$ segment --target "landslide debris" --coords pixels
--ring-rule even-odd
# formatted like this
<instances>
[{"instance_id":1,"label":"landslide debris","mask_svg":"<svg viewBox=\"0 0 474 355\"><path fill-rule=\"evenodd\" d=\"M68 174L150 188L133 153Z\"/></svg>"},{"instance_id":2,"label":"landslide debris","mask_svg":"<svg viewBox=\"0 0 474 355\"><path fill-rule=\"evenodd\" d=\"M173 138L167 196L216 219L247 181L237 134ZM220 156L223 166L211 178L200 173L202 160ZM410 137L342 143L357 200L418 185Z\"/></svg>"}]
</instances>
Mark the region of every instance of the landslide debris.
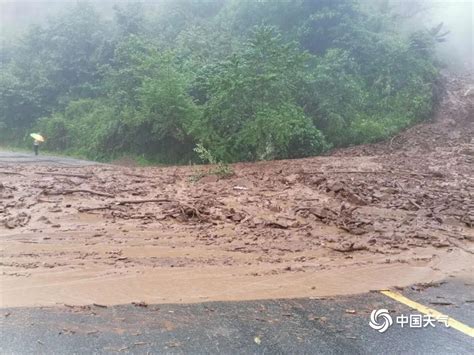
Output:
<instances>
[{"instance_id":1,"label":"landslide debris","mask_svg":"<svg viewBox=\"0 0 474 355\"><path fill-rule=\"evenodd\" d=\"M89 266L111 268L106 274L134 272L141 273L149 269L212 266L256 268L247 273L253 277L391 263L427 263L446 251L460 250L472 254L474 238L474 96L464 96L467 80L452 79L447 82L446 94L433 121L410 128L387 142L338 150L333 155L305 159L233 165L234 175L228 178L213 177L196 180L193 167L162 167L142 168L107 165L81 166L0 164L0 228L5 275L18 278L29 277L31 268L65 268L81 270ZM15 243L38 243L46 248L30 253L13 252ZM166 254L157 256L146 250L152 247L166 248ZM196 247L200 252L180 254L180 250L189 250ZM72 243L76 243L89 249L85 251ZM424 249L429 256L419 256ZM54 248L48 251L47 246L54 243Z\"/></svg>"}]
</instances>

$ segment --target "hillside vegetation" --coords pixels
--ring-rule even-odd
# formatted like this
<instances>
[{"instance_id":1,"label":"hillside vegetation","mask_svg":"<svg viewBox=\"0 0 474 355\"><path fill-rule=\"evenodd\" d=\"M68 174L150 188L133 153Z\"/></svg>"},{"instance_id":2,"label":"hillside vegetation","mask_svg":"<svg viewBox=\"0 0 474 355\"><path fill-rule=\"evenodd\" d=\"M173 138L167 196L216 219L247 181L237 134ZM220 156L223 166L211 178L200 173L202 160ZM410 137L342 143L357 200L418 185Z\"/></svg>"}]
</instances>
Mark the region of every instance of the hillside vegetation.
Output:
<instances>
[{"instance_id":1,"label":"hillside vegetation","mask_svg":"<svg viewBox=\"0 0 474 355\"><path fill-rule=\"evenodd\" d=\"M33 129L47 137L45 147L51 150L80 154L92 159L111 160L125 155L138 156L160 163L185 163L199 160L194 148L198 145L208 150L217 161L232 162L304 157L320 154L331 148L380 140L430 116L436 101L437 66L434 51L436 42L443 39L440 27L410 33L400 31L401 20L387 7L364 8L352 0L244 1L200 1L165 2L159 6L134 4L116 6L112 16L106 16L86 2L75 5L41 25L33 26L15 40L6 42L1 50L2 72L0 80L0 141L15 145L30 144L29 134Z\"/></svg>"}]
</instances>

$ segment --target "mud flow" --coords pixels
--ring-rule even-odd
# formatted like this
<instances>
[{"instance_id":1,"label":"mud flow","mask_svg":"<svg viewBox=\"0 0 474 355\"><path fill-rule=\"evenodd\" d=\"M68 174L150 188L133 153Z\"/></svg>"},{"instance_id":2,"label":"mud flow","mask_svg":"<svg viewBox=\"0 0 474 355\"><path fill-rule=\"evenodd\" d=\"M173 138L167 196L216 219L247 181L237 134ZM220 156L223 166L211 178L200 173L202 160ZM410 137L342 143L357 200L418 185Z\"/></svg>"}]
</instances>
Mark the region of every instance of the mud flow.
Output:
<instances>
[{"instance_id":1,"label":"mud flow","mask_svg":"<svg viewBox=\"0 0 474 355\"><path fill-rule=\"evenodd\" d=\"M66 304L118 304L134 302L171 303L297 297L320 297L329 295L358 293L370 290L437 280L461 273L472 278L474 229L474 97L467 92L468 79L452 79L447 82L447 92L433 121L413 127L386 142L336 151L332 155L307 159L233 165L233 177L223 179L212 175L195 180L206 167L164 167L142 168L107 165L61 164L61 159L24 163L9 159L0 164L0 248L1 258L0 301L2 307Z\"/></svg>"}]
</instances>

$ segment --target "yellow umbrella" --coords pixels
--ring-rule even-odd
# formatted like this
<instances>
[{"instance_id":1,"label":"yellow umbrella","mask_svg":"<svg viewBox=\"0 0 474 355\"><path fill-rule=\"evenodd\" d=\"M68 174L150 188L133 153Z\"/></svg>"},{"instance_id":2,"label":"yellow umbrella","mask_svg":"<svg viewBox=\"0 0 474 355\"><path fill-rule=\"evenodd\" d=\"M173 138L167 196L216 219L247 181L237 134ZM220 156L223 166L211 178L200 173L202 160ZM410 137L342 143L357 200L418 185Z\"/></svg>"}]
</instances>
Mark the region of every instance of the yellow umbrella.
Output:
<instances>
[{"instance_id":1,"label":"yellow umbrella","mask_svg":"<svg viewBox=\"0 0 474 355\"><path fill-rule=\"evenodd\" d=\"M36 140L42 142L44 142L44 137L39 134L35 133L31 133L30 136Z\"/></svg>"}]
</instances>

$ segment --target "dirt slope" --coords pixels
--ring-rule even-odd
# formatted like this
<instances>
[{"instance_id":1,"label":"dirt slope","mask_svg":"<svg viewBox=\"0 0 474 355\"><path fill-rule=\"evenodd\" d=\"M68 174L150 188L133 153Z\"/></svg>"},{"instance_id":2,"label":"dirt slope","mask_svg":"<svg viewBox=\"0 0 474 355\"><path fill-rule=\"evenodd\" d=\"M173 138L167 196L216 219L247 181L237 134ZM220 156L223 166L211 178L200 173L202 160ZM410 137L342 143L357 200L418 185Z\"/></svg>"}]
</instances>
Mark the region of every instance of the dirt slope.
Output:
<instances>
[{"instance_id":1,"label":"dirt slope","mask_svg":"<svg viewBox=\"0 0 474 355\"><path fill-rule=\"evenodd\" d=\"M441 279L455 273L472 274L474 246L474 97L466 93L469 83L468 79L451 79L447 84L447 93L433 122L417 125L387 142L341 150L330 156L298 160L234 165L234 177L225 179L209 176L193 182L202 167L132 168L106 165L77 167L4 163L0 168L0 250L1 254L0 299L3 306L106 303L113 304L136 301L157 302L192 302L279 297L314 297L362 292L367 290Z\"/></svg>"}]
</instances>

